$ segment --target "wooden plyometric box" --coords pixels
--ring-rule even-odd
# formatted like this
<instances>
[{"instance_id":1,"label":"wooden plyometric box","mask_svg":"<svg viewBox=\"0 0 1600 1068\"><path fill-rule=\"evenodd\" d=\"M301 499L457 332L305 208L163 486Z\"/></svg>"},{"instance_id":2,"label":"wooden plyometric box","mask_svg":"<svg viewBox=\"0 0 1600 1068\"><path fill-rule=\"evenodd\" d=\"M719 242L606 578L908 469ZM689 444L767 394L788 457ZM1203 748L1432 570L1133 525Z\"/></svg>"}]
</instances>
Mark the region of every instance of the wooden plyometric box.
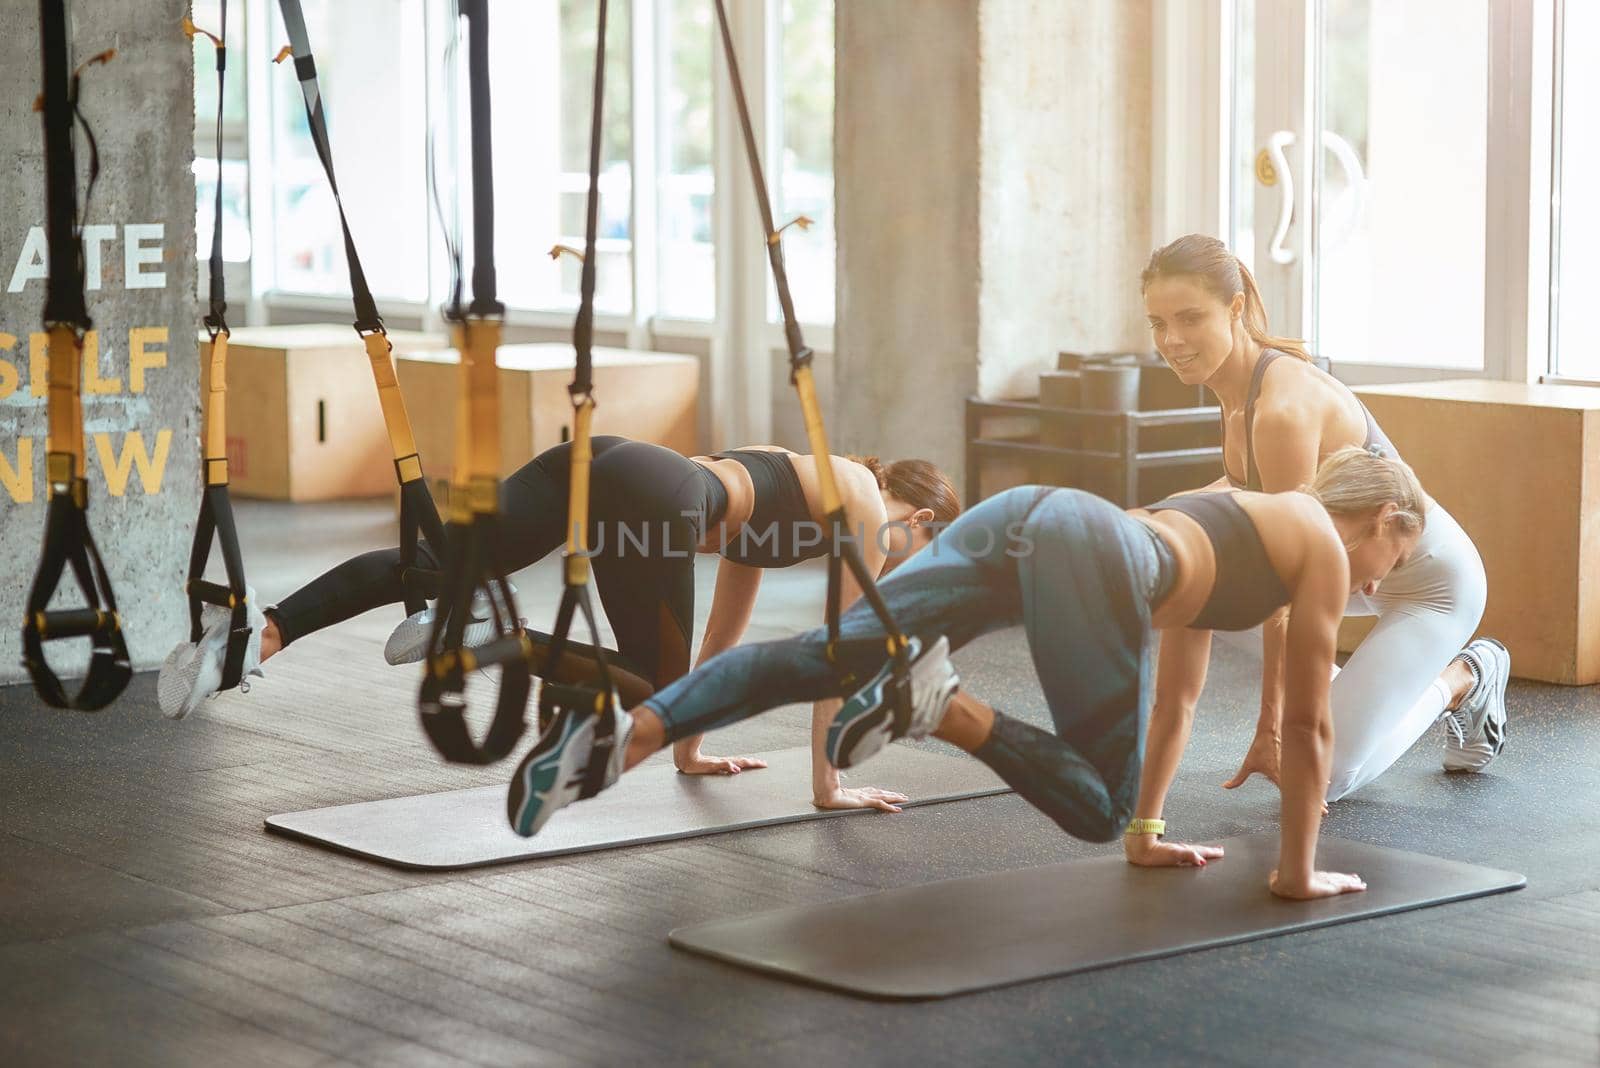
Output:
<instances>
[{"instance_id":1,"label":"wooden plyometric box","mask_svg":"<svg viewBox=\"0 0 1600 1068\"><path fill-rule=\"evenodd\" d=\"M592 433L613 434L660 445L690 456L697 450L697 410L700 361L692 356L603 347L593 348L593 382L597 402ZM570 343L504 345L497 351L500 385L502 477L515 471L539 453L571 437L572 409L568 389L573 373L574 352ZM436 486L452 477L459 389L457 353L453 350L401 352L398 347L397 378L413 422L418 448L428 480Z\"/></svg>"},{"instance_id":2,"label":"wooden plyometric box","mask_svg":"<svg viewBox=\"0 0 1600 1068\"><path fill-rule=\"evenodd\" d=\"M363 342L350 325L310 324L239 328L231 331L228 351L227 442L231 493L241 497L304 501L385 496L395 486L394 464L371 367ZM392 330L389 336L396 350L418 351L449 345L445 336ZM208 386L210 346L207 336L201 332L202 391Z\"/></svg>"},{"instance_id":3,"label":"wooden plyometric box","mask_svg":"<svg viewBox=\"0 0 1600 1068\"><path fill-rule=\"evenodd\" d=\"M1480 550L1488 580L1488 603L1478 633L1501 639L1510 651L1515 676L1565 684L1600 682L1600 389L1579 386L1533 385L1472 379L1363 388L1356 391L1419 477L1426 491L1455 517ZM1341 648L1351 649L1370 628L1370 622L1352 618L1341 631Z\"/></svg>"}]
</instances>

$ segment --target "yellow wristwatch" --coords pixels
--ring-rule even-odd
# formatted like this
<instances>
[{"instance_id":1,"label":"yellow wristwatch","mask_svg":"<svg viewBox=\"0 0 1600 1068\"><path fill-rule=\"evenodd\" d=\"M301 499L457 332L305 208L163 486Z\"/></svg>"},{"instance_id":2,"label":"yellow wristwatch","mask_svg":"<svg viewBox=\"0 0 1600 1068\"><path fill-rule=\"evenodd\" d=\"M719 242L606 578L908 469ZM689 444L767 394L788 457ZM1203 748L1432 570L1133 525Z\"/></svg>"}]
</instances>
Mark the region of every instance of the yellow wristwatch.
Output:
<instances>
[{"instance_id":1,"label":"yellow wristwatch","mask_svg":"<svg viewBox=\"0 0 1600 1068\"><path fill-rule=\"evenodd\" d=\"M1131 837L1147 834L1153 834L1159 837L1165 834L1166 824L1164 819L1146 819L1136 818L1131 820L1125 831L1125 836Z\"/></svg>"}]
</instances>

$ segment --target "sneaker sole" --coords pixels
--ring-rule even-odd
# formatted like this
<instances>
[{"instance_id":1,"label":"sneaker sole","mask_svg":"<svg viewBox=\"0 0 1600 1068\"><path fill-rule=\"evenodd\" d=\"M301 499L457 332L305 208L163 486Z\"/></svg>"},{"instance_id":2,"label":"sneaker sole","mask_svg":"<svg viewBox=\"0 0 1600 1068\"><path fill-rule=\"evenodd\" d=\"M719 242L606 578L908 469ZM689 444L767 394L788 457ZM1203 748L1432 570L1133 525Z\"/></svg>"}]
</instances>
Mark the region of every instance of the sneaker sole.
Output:
<instances>
[{"instance_id":1,"label":"sneaker sole","mask_svg":"<svg viewBox=\"0 0 1600 1068\"><path fill-rule=\"evenodd\" d=\"M841 769L859 765L900 737L894 732L893 711L885 703L885 693L892 679L893 661L885 665L871 681L848 700L836 715L829 728L826 750L830 763ZM924 653L919 642L912 647L912 689L916 689L919 669L927 671L930 655L935 664L941 665L948 676L941 684L939 707L943 709L959 686L959 680L948 661L948 642L942 637ZM904 735L919 738L928 736L934 728L913 722Z\"/></svg>"},{"instance_id":2,"label":"sneaker sole","mask_svg":"<svg viewBox=\"0 0 1600 1068\"><path fill-rule=\"evenodd\" d=\"M876 677L844 704L830 725L827 737L826 750L829 761L836 768L845 769L871 758L893 741L891 712L883 700L885 688L892 674L892 664L885 666Z\"/></svg>"},{"instance_id":3,"label":"sneaker sole","mask_svg":"<svg viewBox=\"0 0 1600 1068\"><path fill-rule=\"evenodd\" d=\"M391 652L394 641L393 633L385 649L385 661L393 667L422 662L426 656L427 645L432 623L420 628L421 633ZM491 620L468 624L464 631L462 647L470 649L486 644L496 636ZM526 619L519 621L520 625L526 626Z\"/></svg>"},{"instance_id":4,"label":"sneaker sole","mask_svg":"<svg viewBox=\"0 0 1600 1068\"><path fill-rule=\"evenodd\" d=\"M571 759L578 734L585 729L593 730L593 717L580 717L571 709L563 709L556 721L518 766L511 780L507 800L508 819L514 831L525 838L535 835L557 811L579 797L581 768Z\"/></svg>"},{"instance_id":5,"label":"sneaker sole","mask_svg":"<svg viewBox=\"0 0 1600 1068\"><path fill-rule=\"evenodd\" d=\"M1497 693L1491 696L1490 710L1485 719L1483 733L1490 746L1490 753L1481 763L1465 761L1469 756L1475 761L1477 756L1464 748L1447 748L1443 763L1446 772L1471 774L1485 770L1503 751L1506 743L1508 717L1505 711L1505 692L1509 681L1510 659L1509 651L1495 638L1482 639L1491 649L1497 671Z\"/></svg>"}]
</instances>

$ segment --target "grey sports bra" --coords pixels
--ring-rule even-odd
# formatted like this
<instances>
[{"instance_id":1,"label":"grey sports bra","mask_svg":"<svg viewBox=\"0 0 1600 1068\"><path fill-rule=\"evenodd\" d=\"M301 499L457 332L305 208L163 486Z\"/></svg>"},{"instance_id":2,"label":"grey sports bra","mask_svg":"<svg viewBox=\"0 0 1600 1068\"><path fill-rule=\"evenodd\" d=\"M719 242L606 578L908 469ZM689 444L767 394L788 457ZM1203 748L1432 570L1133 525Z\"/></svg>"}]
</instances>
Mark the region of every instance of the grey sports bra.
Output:
<instances>
[{"instance_id":1,"label":"grey sports bra","mask_svg":"<svg viewBox=\"0 0 1600 1068\"><path fill-rule=\"evenodd\" d=\"M1245 415L1247 475L1245 480L1237 479L1227 467L1226 454L1226 417L1222 421L1223 468L1226 478L1234 488L1260 492L1263 488L1255 461L1253 447L1253 426L1255 405L1260 393L1265 372L1269 365L1284 354L1276 350L1264 349L1255 367L1247 396ZM1365 405L1361 405L1367 428L1364 447L1390 458L1398 459L1397 451Z\"/></svg>"}]
</instances>

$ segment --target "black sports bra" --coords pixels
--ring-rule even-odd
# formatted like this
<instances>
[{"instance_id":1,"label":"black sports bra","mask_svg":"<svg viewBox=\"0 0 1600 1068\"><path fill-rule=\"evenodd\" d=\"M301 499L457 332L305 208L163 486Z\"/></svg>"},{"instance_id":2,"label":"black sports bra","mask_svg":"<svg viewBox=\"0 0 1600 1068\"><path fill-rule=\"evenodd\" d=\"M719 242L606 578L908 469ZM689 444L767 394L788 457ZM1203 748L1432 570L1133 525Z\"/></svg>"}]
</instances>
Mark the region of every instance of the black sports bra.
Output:
<instances>
[{"instance_id":1,"label":"black sports bra","mask_svg":"<svg viewBox=\"0 0 1600 1068\"><path fill-rule=\"evenodd\" d=\"M1212 545L1216 563L1214 584L1209 598L1188 629L1235 631L1247 630L1262 622L1290 601L1290 594L1270 562L1255 525L1230 492L1211 492L1176 496L1146 507L1151 512L1169 510L1188 515L1202 527Z\"/></svg>"},{"instance_id":2,"label":"black sports bra","mask_svg":"<svg viewBox=\"0 0 1600 1068\"><path fill-rule=\"evenodd\" d=\"M1224 475L1234 488L1261 492L1263 488L1255 462L1253 448L1253 428L1255 404L1260 393L1265 372L1269 365L1284 354L1276 350L1264 349L1254 369L1247 397L1245 413L1246 451L1247 468L1245 481L1238 480L1227 467L1226 452L1226 417L1222 421L1223 465ZM1382 456L1398 459L1397 451L1365 405L1361 405L1367 429L1364 447Z\"/></svg>"},{"instance_id":3,"label":"black sports bra","mask_svg":"<svg viewBox=\"0 0 1600 1068\"><path fill-rule=\"evenodd\" d=\"M750 476L754 490L754 501L750 517L743 526L723 547L721 555L734 562L762 568L785 567L830 553L832 544L822 525L813 519L797 474L788 453L762 450L731 450L712 454L715 459L731 459L745 467Z\"/></svg>"}]
</instances>

